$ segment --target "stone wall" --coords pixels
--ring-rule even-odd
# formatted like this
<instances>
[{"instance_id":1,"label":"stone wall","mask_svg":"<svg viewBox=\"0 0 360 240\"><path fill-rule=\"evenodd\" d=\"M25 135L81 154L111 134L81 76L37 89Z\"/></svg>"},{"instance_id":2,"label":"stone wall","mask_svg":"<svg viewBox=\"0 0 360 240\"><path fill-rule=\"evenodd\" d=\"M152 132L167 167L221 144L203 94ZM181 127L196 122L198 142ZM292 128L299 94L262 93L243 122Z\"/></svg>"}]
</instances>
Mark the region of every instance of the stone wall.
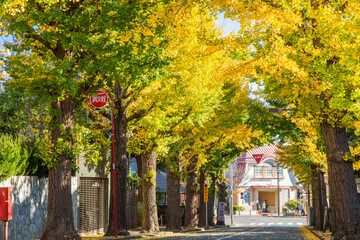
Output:
<instances>
[{"instance_id":1,"label":"stone wall","mask_svg":"<svg viewBox=\"0 0 360 240\"><path fill-rule=\"evenodd\" d=\"M47 210L48 178L40 178L33 176L15 176L0 183L0 187L13 187L13 219L9 221L8 239L15 240L39 239L45 227ZM72 194L75 228L77 228L77 205L78 201L77 188L77 178L72 176ZM0 236L2 236L3 227L1 221L0 226Z\"/></svg>"}]
</instances>

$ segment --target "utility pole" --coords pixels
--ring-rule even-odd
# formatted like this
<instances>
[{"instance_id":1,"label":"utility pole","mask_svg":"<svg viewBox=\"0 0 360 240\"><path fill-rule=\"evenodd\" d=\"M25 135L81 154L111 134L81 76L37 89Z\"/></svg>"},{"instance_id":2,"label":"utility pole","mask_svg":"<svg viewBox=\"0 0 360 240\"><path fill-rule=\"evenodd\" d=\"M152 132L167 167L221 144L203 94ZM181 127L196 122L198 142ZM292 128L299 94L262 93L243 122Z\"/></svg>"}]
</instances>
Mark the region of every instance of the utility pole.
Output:
<instances>
[{"instance_id":1,"label":"utility pole","mask_svg":"<svg viewBox=\"0 0 360 240\"><path fill-rule=\"evenodd\" d=\"M277 184L278 200L278 216L280 216L280 193L279 178L279 174L280 170L279 166L276 166L277 178Z\"/></svg>"}]
</instances>

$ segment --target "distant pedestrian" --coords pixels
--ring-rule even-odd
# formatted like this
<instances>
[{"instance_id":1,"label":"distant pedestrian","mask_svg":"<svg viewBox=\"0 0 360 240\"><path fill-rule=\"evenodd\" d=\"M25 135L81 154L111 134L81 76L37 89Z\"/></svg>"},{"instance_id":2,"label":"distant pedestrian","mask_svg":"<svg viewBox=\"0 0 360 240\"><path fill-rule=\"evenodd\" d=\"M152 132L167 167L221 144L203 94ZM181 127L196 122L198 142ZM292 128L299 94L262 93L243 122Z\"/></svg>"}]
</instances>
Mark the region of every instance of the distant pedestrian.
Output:
<instances>
[{"instance_id":1,"label":"distant pedestrian","mask_svg":"<svg viewBox=\"0 0 360 240\"><path fill-rule=\"evenodd\" d=\"M185 222L185 200L181 206L180 205L181 217L181 226L184 226Z\"/></svg>"},{"instance_id":2,"label":"distant pedestrian","mask_svg":"<svg viewBox=\"0 0 360 240\"><path fill-rule=\"evenodd\" d=\"M265 200L262 205L262 212L265 213L266 213L267 204L266 200Z\"/></svg>"},{"instance_id":3,"label":"distant pedestrian","mask_svg":"<svg viewBox=\"0 0 360 240\"><path fill-rule=\"evenodd\" d=\"M300 208L302 217L303 216L305 216L304 205L304 203L302 201Z\"/></svg>"},{"instance_id":4,"label":"distant pedestrian","mask_svg":"<svg viewBox=\"0 0 360 240\"><path fill-rule=\"evenodd\" d=\"M268 209L267 211L268 208L268 204L266 199L265 201L265 209L267 213Z\"/></svg>"},{"instance_id":5,"label":"distant pedestrian","mask_svg":"<svg viewBox=\"0 0 360 240\"><path fill-rule=\"evenodd\" d=\"M256 208L259 214L261 214L261 205L257 200Z\"/></svg>"}]
</instances>

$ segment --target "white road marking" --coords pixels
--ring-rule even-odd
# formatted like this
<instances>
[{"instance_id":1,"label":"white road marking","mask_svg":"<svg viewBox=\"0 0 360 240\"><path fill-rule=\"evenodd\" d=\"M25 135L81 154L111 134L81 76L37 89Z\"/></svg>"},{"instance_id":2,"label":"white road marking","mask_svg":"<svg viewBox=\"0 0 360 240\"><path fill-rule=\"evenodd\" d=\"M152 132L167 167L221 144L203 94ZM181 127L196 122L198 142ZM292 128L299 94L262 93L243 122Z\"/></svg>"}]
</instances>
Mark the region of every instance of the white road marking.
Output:
<instances>
[{"instance_id":1,"label":"white road marking","mask_svg":"<svg viewBox=\"0 0 360 240\"><path fill-rule=\"evenodd\" d=\"M215 239L217 240L221 240L233 237L234 236L238 235L239 234L235 234L221 238Z\"/></svg>"},{"instance_id":2,"label":"white road marking","mask_svg":"<svg viewBox=\"0 0 360 240\"><path fill-rule=\"evenodd\" d=\"M251 230L243 232L242 232L235 234L230 235L222 238L218 238L215 240L221 240L230 238L236 236L246 234L252 233L254 231L258 231L258 229L251 229Z\"/></svg>"},{"instance_id":3,"label":"white road marking","mask_svg":"<svg viewBox=\"0 0 360 240\"><path fill-rule=\"evenodd\" d=\"M288 222L287 225L293 225L293 223L292 222Z\"/></svg>"},{"instance_id":4,"label":"white road marking","mask_svg":"<svg viewBox=\"0 0 360 240\"><path fill-rule=\"evenodd\" d=\"M276 224L280 225L283 225L283 222L279 222Z\"/></svg>"}]
</instances>

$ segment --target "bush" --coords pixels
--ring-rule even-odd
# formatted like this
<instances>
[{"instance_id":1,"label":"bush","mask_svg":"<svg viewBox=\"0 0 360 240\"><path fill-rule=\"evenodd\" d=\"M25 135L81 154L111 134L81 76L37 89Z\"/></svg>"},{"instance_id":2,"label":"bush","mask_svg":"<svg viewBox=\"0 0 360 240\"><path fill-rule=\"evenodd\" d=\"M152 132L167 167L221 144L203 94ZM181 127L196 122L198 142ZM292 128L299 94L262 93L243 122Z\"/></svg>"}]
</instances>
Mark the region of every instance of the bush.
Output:
<instances>
[{"instance_id":1,"label":"bush","mask_svg":"<svg viewBox=\"0 0 360 240\"><path fill-rule=\"evenodd\" d=\"M233 205L233 211L244 211L245 209L245 207L241 206Z\"/></svg>"},{"instance_id":2,"label":"bush","mask_svg":"<svg viewBox=\"0 0 360 240\"><path fill-rule=\"evenodd\" d=\"M27 161L28 157L28 153L24 146L23 141L19 138L15 138L10 135L6 134L0 136L0 180L5 180L10 177L16 175L22 175L25 171L27 167L28 163Z\"/></svg>"},{"instance_id":3,"label":"bush","mask_svg":"<svg viewBox=\"0 0 360 240\"><path fill-rule=\"evenodd\" d=\"M285 205L288 210L290 210L295 211L299 203L297 202L299 201L294 200L290 200L286 202Z\"/></svg>"},{"instance_id":4,"label":"bush","mask_svg":"<svg viewBox=\"0 0 360 240\"><path fill-rule=\"evenodd\" d=\"M283 207L282 209L282 213L284 214L285 217L287 215L288 211L287 207Z\"/></svg>"}]
</instances>

